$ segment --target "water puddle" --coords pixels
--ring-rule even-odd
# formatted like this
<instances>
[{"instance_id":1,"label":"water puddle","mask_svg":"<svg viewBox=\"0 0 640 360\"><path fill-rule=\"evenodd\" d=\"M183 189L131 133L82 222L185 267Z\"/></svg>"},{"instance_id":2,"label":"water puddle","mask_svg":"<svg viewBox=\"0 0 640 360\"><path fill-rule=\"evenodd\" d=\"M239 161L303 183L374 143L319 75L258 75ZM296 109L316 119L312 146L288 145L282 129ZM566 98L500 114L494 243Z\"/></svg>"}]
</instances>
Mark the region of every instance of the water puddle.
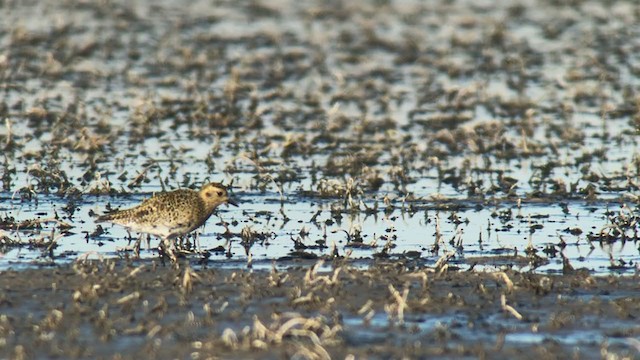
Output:
<instances>
[{"instance_id":1,"label":"water puddle","mask_svg":"<svg viewBox=\"0 0 640 360\"><path fill-rule=\"evenodd\" d=\"M285 258L302 256L315 257L347 256L353 259L392 258L420 260L426 264L435 262L445 254L452 254L451 261L465 268L473 266L501 269L512 268L523 271L562 272L566 260L575 268L603 274L612 271L634 272L639 250L631 231L627 241L607 242L600 234L615 230L611 218L630 216L634 212L624 204L597 204L575 201L550 205L506 203L492 206L476 202L437 203L425 201L392 205L382 209L367 211L344 211L342 202L289 195L282 204L279 194L254 195L247 192L236 192L241 208L222 207L191 242L195 242L195 250L208 252L208 260L216 262L229 261L244 267L250 255L252 262L265 264ZM6 219L25 228L2 230L5 236L29 246L4 247L0 267L9 267L21 264L46 264L58 261L72 261L79 257L98 258L128 255L125 248L137 239L137 234L129 234L124 228L103 224L100 231L91 214L101 213L107 204L112 207L128 207L141 201L146 195L123 196L84 196L81 201L72 203L74 216L64 216L70 205L56 196L43 196L26 203L8 198L10 194L5 194L1 212ZM158 240L153 237L150 242L143 241L141 257L155 257ZM362 203L362 208L382 207L382 201ZM71 228L61 228L61 223L70 224ZM50 247L52 236L56 246ZM252 234L244 239L243 234Z\"/></svg>"}]
</instances>

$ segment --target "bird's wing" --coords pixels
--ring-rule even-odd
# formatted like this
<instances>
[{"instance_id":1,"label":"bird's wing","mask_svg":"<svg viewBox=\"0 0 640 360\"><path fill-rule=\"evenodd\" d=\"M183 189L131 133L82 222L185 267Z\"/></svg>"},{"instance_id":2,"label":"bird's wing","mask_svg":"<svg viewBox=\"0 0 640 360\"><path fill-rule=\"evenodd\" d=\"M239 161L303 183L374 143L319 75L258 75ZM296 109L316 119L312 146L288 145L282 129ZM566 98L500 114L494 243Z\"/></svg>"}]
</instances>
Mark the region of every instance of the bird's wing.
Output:
<instances>
[{"instance_id":1,"label":"bird's wing","mask_svg":"<svg viewBox=\"0 0 640 360\"><path fill-rule=\"evenodd\" d=\"M160 219L156 222L157 226L166 229L168 232L168 237L173 237L183 235L193 230L197 224L197 217L199 210L191 204L180 202L173 205L169 212L175 216L167 216L166 218Z\"/></svg>"}]
</instances>

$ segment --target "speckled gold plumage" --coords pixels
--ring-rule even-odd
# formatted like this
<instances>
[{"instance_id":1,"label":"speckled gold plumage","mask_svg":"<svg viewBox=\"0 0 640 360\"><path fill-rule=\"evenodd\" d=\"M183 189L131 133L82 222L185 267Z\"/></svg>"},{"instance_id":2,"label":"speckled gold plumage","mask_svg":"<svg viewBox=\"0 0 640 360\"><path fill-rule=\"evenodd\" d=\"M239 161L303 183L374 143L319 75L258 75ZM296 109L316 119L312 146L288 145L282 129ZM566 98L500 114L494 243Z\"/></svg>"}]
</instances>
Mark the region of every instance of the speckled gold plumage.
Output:
<instances>
[{"instance_id":1,"label":"speckled gold plumage","mask_svg":"<svg viewBox=\"0 0 640 360\"><path fill-rule=\"evenodd\" d=\"M109 222L123 226L133 231L151 234L166 240L170 240L187 234L203 225L219 204L227 203L237 206L235 202L229 198L227 188L220 183L207 183L198 191L187 189L182 189L169 192L159 193L144 201L138 206L128 209L115 211L98 217L97 221Z\"/></svg>"}]
</instances>

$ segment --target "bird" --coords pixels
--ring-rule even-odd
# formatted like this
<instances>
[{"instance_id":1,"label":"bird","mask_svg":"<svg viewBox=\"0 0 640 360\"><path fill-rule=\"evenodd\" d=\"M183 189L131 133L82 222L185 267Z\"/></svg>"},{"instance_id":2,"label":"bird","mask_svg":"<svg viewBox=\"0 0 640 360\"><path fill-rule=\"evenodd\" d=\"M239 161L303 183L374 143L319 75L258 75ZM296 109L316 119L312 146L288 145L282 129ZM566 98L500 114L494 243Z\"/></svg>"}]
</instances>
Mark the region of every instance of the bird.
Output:
<instances>
[{"instance_id":1,"label":"bird","mask_svg":"<svg viewBox=\"0 0 640 360\"><path fill-rule=\"evenodd\" d=\"M199 191L188 189L180 189L168 192L158 193L132 208L113 211L97 217L95 222L108 222L122 226L132 231L154 235L161 239L161 249L175 263L177 259L173 251L173 239L183 236L204 225L207 220L218 206L224 203L235 206L239 206L229 195L228 188L220 183L212 182L203 185ZM140 237L136 244L136 249L139 249Z\"/></svg>"}]
</instances>

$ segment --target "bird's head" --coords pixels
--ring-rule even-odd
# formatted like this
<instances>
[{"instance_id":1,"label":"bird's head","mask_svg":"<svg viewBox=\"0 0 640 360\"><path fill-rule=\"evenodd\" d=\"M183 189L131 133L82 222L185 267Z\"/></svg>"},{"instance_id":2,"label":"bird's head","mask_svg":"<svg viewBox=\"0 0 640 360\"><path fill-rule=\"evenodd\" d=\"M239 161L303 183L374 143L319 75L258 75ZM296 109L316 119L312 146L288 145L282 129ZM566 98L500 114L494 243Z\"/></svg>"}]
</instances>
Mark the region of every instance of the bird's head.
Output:
<instances>
[{"instance_id":1,"label":"bird's head","mask_svg":"<svg viewBox=\"0 0 640 360\"><path fill-rule=\"evenodd\" d=\"M212 211L220 204L227 203L234 206L238 206L236 202L232 200L229 196L227 187L219 183L208 183L201 188L199 192L200 196L206 205L206 207Z\"/></svg>"}]
</instances>

